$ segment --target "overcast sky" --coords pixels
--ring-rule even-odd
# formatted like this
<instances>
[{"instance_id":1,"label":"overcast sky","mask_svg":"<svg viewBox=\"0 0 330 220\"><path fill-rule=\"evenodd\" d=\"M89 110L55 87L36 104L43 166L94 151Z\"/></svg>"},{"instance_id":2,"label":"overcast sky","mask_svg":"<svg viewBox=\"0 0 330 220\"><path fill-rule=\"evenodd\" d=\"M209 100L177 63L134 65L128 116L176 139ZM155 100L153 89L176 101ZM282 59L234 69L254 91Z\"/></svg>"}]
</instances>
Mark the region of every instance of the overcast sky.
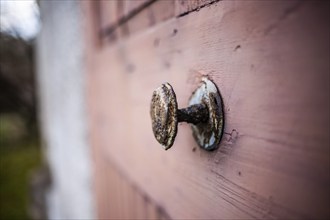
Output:
<instances>
[{"instance_id":1,"label":"overcast sky","mask_svg":"<svg viewBox=\"0 0 330 220\"><path fill-rule=\"evenodd\" d=\"M40 28L39 9L37 4L35 0L0 0L0 29L1 31L10 33L15 35L15 33L26 39L31 39L35 37L38 32Z\"/></svg>"}]
</instances>

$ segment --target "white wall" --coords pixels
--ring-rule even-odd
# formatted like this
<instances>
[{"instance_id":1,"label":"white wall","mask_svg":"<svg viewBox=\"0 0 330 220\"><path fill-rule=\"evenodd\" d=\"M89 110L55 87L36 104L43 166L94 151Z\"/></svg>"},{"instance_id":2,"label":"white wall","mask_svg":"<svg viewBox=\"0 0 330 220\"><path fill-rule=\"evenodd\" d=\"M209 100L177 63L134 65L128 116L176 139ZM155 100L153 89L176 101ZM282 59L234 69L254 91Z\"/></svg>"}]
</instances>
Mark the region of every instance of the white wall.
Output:
<instances>
[{"instance_id":1,"label":"white wall","mask_svg":"<svg viewBox=\"0 0 330 220\"><path fill-rule=\"evenodd\" d=\"M42 27L41 32L37 40L37 57L39 96L39 106L42 131L45 147L45 151L51 171L52 179L52 184L51 189L48 195L48 214L50 219L90 219L95 217L92 187L91 151L88 142L85 94L85 75L83 51L83 34L82 23L83 15L78 1L40 1L41 11Z\"/></svg>"}]
</instances>

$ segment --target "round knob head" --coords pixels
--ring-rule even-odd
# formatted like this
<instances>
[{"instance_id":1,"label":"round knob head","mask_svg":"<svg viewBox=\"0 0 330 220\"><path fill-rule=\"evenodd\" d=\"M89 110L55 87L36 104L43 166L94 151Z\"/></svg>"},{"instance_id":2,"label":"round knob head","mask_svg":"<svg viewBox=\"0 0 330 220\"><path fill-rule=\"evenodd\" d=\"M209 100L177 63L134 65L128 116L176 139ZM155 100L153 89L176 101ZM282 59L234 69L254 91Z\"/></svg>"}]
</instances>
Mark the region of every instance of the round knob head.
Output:
<instances>
[{"instance_id":1,"label":"round knob head","mask_svg":"<svg viewBox=\"0 0 330 220\"><path fill-rule=\"evenodd\" d=\"M165 150L169 149L172 146L177 133L177 125L178 121L177 116L177 105L176 96L171 85L169 83L165 83L154 91L152 97L150 109L150 113L152 121L152 127L154 135L157 141L163 146Z\"/></svg>"}]
</instances>

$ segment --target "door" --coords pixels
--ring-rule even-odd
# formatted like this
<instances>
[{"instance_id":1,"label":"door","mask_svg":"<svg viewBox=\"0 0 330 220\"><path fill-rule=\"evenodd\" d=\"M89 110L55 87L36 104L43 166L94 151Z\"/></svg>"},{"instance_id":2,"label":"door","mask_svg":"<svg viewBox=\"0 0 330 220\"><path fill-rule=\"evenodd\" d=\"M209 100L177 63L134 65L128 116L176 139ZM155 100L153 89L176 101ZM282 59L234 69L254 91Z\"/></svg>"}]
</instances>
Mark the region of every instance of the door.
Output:
<instances>
[{"instance_id":1,"label":"door","mask_svg":"<svg viewBox=\"0 0 330 220\"><path fill-rule=\"evenodd\" d=\"M197 218L205 219L296 218L329 218L329 182L329 25L328 2L296 1L219 1L207 0L185 1L82 1L86 15L86 62L88 73L87 96L91 144L93 149L95 180L94 185L98 216L103 219L120 218L160 219ZM164 82L169 82L175 90L179 108L187 107L190 96L198 86L201 78L206 75L215 82L223 99L225 123L224 134L216 151L205 151L196 144L189 124L179 123L177 136L172 148L165 152L153 135L149 113L151 97L154 90Z\"/></svg>"}]
</instances>

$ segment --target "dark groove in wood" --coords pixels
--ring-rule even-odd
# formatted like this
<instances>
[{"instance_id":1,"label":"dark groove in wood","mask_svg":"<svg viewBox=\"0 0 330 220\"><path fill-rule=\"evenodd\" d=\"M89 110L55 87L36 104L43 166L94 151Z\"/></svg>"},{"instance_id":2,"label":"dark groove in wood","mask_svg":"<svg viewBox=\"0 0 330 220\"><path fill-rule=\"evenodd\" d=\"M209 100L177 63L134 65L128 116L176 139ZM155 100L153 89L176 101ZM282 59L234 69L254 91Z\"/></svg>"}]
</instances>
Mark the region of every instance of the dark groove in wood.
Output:
<instances>
[{"instance_id":1,"label":"dark groove in wood","mask_svg":"<svg viewBox=\"0 0 330 220\"><path fill-rule=\"evenodd\" d=\"M118 19L118 21L108 27L104 28L105 29L100 30L100 34L101 38L106 37L110 35L122 25L126 23L133 18L138 14L144 10L157 1L158 0L149 0L131 11L128 15L124 15L124 16Z\"/></svg>"},{"instance_id":2,"label":"dark groove in wood","mask_svg":"<svg viewBox=\"0 0 330 220\"><path fill-rule=\"evenodd\" d=\"M209 2L205 4L199 6L195 8L185 12L178 15L177 14L177 18L183 17L193 12L197 12L198 11L202 8L209 6L222 0L215 0L210 2Z\"/></svg>"}]
</instances>

